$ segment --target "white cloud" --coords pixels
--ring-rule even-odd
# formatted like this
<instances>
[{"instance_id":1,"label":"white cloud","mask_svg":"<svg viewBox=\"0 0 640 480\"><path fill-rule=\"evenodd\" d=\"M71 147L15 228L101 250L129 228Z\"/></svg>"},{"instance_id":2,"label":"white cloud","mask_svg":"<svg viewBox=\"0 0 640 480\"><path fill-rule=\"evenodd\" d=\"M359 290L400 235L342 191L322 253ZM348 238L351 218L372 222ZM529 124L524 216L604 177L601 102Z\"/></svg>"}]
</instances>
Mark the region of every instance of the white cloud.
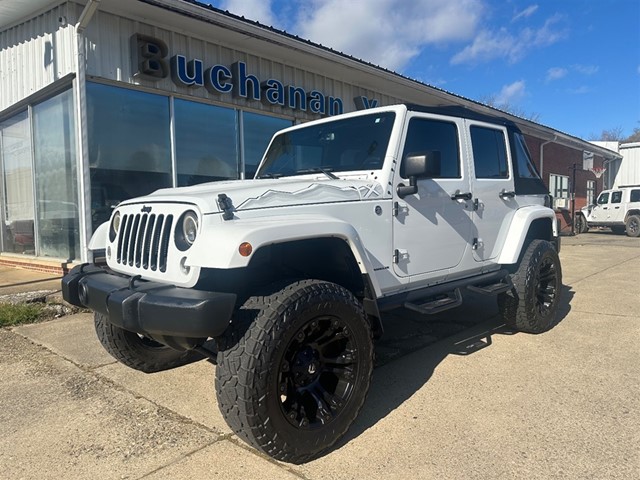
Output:
<instances>
[{"instance_id":1,"label":"white cloud","mask_svg":"<svg viewBox=\"0 0 640 480\"><path fill-rule=\"evenodd\" d=\"M523 98L526 94L526 82L523 80L519 80L510 84L503 86L499 93L495 95L495 105L500 106L513 105Z\"/></svg>"},{"instance_id":2,"label":"white cloud","mask_svg":"<svg viewBox=\"0 0 640 480\"><path fill-rule=\"evenodd\" d=\"M573 69L578 72L584 75L593 75L599 71L599 66L593 65L583 65L577 64L572 66Z\"/></svg>"},{"instance_id":3,"label":"white cloud","mask_svg":"<svg viewBox=\"0 0 640 480\"><path fill-rule=\"evenodd\" d=\"M242 16L248 19L256 21L268 26L276 26L277 21L271 7L271 0L224 0L219 3L219 8L223 10L227 10L235 15Z\"/></svg>"},{"instance_id":4,"label":"white cloud","mask_svg":"<svg viewBox=\"0 0 640 480\"><path fill-rule=\"evenodd\" d=\"M512 22L514 22L522 18L526 18L532 15L538 10L539 6L536 4L534 4L515 14L513 18L512 17Z\"/></svg>"},{"instance_id":5,"label":"white cloud","mask_svg":"<svg viewBox=\"0 0 640 480\"><path fill-rule=\"evenodd\" d=\"M560 41L565 35L565 31L558 26L563 17L556 14L545 21L539 29L523 28L516 35L503 28L497 31L482 30L475 38L473 42L455 55L451 60L451 64L474 64L490 61L499 58L505 58L511 63L515 63L524 58L530 49L546 47Z\"/></svg>"},{"instance_id":6,"label":"white cloud","mask_svg":"<svg viewBox=\"0 0 640 480\"><path fill-rule=\"evenodd\" d=\"M565 68L558 67L554 67L547 70L546 82L547 81L548 82L560 79L564 77L568 74L568 70Z\"/></svg>"},{"instance_id":7,"label":"white cloud","mask_svg":"<svg viewBox=\"0 0 640 480\"><path fill-rule=\"evenodd\" d=\"M584 85L579 87L567 90L568 93L575 95L581 95L585 94L593 92L592 91L591 87L585 86Z\"/></svg>"},{"instance_id":8,"label":"white cloud","mask_svg":"<svg viewBox=\"0 0 640 480\"><path fill-rule=\"evenodd\" d=\"M402 0L353 0L349 3L342 0L314 0L303 6L294 29L299 35L312 41L392 70L401 70L413 57L417 56L425 45L435 45L469 40L475 34L484 7L481 0L414 0L410 2Z\"/></svg>"}]
</instances>

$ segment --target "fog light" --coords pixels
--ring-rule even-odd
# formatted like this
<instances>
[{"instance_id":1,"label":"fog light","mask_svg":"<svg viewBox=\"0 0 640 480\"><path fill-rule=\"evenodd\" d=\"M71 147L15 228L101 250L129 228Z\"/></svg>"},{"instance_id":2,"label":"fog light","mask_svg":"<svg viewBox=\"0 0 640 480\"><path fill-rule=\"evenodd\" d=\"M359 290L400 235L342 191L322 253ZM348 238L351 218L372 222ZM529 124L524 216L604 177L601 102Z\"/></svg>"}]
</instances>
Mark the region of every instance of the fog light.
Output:
<instances>
[{"instance_id":1,"label":"fog light","mask_svg":"<svg viewBox=\"0 0 640 480\"><path fill-rule=\"evenodd\" d=\"M85 306L88 306L88 300L89 302L88 293L88 289L85 283L79 283L78 288L78 294L80 302Z\"/></svg>"}]
</instances>

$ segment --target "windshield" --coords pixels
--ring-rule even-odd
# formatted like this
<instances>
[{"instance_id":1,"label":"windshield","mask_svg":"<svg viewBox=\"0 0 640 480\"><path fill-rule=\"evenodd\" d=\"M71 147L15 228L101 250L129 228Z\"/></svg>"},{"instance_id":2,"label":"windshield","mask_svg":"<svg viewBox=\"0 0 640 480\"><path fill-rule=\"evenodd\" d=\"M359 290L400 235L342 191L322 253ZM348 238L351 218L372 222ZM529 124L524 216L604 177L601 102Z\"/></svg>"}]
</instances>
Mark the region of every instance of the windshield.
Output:
<instances>
[{"instance_id":1,"label":"windshield","mask_svg":"<svg viewBox=\"0 0 640 480\"><path fill-rule=\"evenodd\" d=\"M380 169L383 164L395 116L392 111L377 114L367 115L344 119L307 127L281 134L274 139L255 178L277 177L322 172L321 173Z\"/></svg>"}]
</instances>

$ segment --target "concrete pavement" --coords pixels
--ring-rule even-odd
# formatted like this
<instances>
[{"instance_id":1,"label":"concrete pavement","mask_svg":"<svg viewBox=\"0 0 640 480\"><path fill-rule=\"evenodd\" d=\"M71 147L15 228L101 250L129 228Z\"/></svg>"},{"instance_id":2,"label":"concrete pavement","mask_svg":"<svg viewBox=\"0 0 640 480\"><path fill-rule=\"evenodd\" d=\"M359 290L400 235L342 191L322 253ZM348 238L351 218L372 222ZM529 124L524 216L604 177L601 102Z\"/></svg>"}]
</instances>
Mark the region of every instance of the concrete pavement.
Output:
<instances>
[{"instance_id":1,"label":"concrete pavement","mask_svg":"<svg viewBox=\"0 0 640 480\"><path fill-rule=\"evenodd\" d=\"M23 479L254 478L357 479L562 478L640 478L640 295L640 240L599 232L564 239L561 254L565 282L560 324L543 335L514 334L500 324L494 299L468 295L462 307L431 318L404 311L385 316L386 335L376 349L377 359L371 390L363 411L343 441L327 455L305 465L294 466L275 462L253 451L232 434L217 410L213 382L216 367L205 361L149 376L117 364L97 343L90 314L74 315L44 323L0 330L0 431L0 479Z\"/></svg>"}]
</instances>

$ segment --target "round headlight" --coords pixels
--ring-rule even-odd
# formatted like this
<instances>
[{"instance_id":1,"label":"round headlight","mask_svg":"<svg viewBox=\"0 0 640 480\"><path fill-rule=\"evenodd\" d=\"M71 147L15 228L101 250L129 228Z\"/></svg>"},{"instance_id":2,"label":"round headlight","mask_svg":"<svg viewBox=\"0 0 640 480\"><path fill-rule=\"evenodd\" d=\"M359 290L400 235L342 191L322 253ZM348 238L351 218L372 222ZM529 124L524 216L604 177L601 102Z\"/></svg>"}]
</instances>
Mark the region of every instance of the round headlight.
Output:
<instances>
[{"instance_id":1,"label":"round headlight","mask_svg":"<svg viewBox=\"0 0 640 480\"><path fill-rule=\"evenodd\" d=\"M198 218L196 212L192 210L188 210L180 216L175 226L174 235L175 244L178 249L183 252L189 249L195 241L198 234L198 227L199 229Z\"/></svg>"},{"instance_id":2,"label":"round headlight","mask_svg":"<svg viewBox=\"0 0 640 480\"><path fill-rule=\"evenodd\" d=\"M194 242L197 236L198 228L198 218L194 211L189 211L182 215L181 226L181 236L186 244L187 248L191 246Z\"/></svg>"},{"instance_id":3,"label":"round headlight","mask_svg":"<svg viewBox=\"0 0 640 480\"><path fill-rule=\"evenodd\" d=\"M115 239L119 231L121 224L121 215L119 211L116 211L113 216L111 221L110 236L109 234L110 240L112 243Z\"/></svg>"}]
</instances>

